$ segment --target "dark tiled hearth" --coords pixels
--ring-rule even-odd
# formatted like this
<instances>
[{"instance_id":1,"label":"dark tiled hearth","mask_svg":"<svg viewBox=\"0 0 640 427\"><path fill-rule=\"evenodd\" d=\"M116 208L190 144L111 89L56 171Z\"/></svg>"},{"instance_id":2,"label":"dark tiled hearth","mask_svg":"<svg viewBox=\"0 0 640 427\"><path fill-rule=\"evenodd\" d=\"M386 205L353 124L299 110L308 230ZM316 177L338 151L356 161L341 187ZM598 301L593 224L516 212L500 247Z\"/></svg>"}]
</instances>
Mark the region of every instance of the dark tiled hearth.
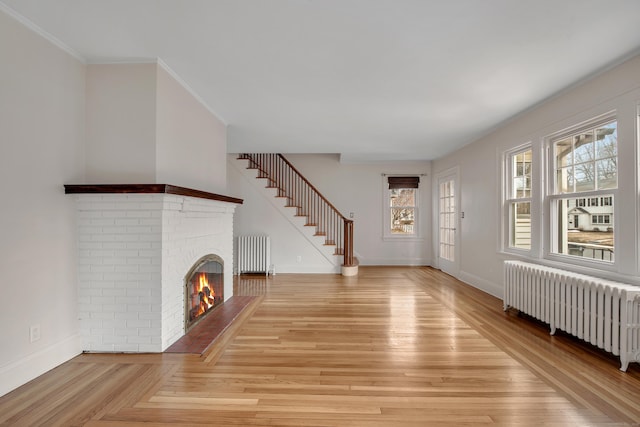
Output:
<instances>
[{"instance_id":1,"label":"dark tiled hearth","mask_svg":"<svg viewBox=\"0 0 640 427\"><path fill-rule=\"evenodd\" d=\"M224 332L231 323L256 297L252 296L234 296L215 309L196 325L185 335L164 351L167 353L189 353L202 354L214 341L219 336Z\"/></svg>"}]
</instances>

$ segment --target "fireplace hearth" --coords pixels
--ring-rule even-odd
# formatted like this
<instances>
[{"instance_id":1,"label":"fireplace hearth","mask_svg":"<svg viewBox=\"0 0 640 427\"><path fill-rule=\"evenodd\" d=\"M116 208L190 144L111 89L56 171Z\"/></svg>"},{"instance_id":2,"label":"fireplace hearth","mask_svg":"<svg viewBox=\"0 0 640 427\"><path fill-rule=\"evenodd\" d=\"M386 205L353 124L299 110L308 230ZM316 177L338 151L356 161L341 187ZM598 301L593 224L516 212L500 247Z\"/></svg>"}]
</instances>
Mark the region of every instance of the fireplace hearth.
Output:
<instances>
[{"instance_id":1,"label":"fireplace hearth","mask_svg":"<svg viewBox=\"0 0 640 427\"><path fill-rule=\"evenodd\" d=\"M218 255L209 255L200 259L187 274L185 281L185 332L195 325L215 308L224 302L224 261Z\"/></svg>"}]
</instances>

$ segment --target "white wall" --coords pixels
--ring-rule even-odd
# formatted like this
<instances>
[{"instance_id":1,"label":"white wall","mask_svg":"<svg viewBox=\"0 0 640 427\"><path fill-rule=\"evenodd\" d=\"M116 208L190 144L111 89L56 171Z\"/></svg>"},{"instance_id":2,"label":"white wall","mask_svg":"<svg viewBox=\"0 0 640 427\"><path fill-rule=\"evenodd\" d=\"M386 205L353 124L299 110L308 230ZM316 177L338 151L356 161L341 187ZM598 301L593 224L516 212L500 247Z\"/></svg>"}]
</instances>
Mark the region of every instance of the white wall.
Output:
<instances>
[{"instance_id":1,"label":"white wall","mask_svg":"<svg viewBox=\"0 0 640 427\"><path fill-rule=\"evenodd\" d=\"M229 163L227 168L228 178L227 177L229 195L244 199L243 204L237 206L234 217L234 236L243 235L270 235L271 249L271 262L275 267L276 273L329 273L335 271L336 266L330 263L307 239L294 225L295 218L291 215L284 215L272 204L279 202L264 190L265 181L247 177L239 172L238 168L246 166L244 162L236 163L237 155L228 155Z\"/></svg>"},{"instance_id":2,"label":"white wall","mask_svg":"<svg viewBox=\"0 0 640 427\"><path fill-rule=\"evenodd\" d=\"M157 93L156 89L157 63L147 63L145 64L96 64L87 66L87 90L86 103L87 113L86 184L111 184L156 183L156 105Z\"/></svg>"},{"instance_id":3,"label":"white wall","mask_svg":"<svg viewBox=\"0 0 640 427\"><path fill-rule=\"evenodd\" d=\"M81 352L78 334L76 285L77 276L75 204L73 200L64 194L63 183L82 182L84 171L84 137L85 65L0 11L0 180L3 201L0 215L0 396ZM32 325L40 325L41 340L30 343L29 332Z\"/></svg>"},{"instance_id":4,"label":"white wall","mask_svg":"<svg viewBox=\"0 0 640 427\"><path fill-rule=\"evenodd\" d=\"M78 318L78 257L75 199L64 194L63 184L112 183L165 183L222 193L226 187L226 125L212 113L156 63L85 65L82 61L8 15L0 8L0 179L4 203L0 213L0 340L0 396L82 352ZM31 326L39 326L41 338L30 343ZM189 157L176 155L183 145L189 146Z\"/></svg>"},{"instance_id":5,"label":"white wall","mask_svg":"<svg viewBox=\"0 0 640 427\"><path fill-rule=\"evenodd\" d=\"M224 194L226 187L226 125L204 105L162 65L153 62L145 63L91 64L87 70L87 183L106 184L156 183L169 184L211 192Z\"/></svg>"},{"instance_id":6,"label":"white wall","mask_svg":"<svg viewBox=\"0 0 640 427\"><path fill-rule=\"evenodd\" d=\"M640 100L640 56L635 58L563 93L517 117L487 136L446 157L433 162L434 175L457 165L460 170L461 211L465 211L465 218L461 220L460 279L497 296L502 296L502 260L518 258L514 255L502 253L501 156L504 151L532 141L535 161L540 166L544 159L544 137L613 110L617 111L619 151L619 193L616 199L616 265L595 270L575 265L571 269L613 279L637 283L638 242L637 177L636 171L637 159L636 147L637 107ZM548 245L542 215L548 209L534 196L533 205L533 251L524 258L551 265L559 265L544 255ZM534 169L534 192L541 195L543 168Z\"/></svg>"},{"instance_id":7,"label":"white wall","mask_svg":"<svg viewBox=\"0 0 640 427\"><path fill-rule=\"evenodd\" d=\"M157 136L156 183L166 183L221 194L226 194L226 125L167 72L163 66L157 66Z\"/></svg>"},{"instance_id":8,"label":"white wall","mask_svg":"<svg viewBox=\"0 0 640 427\"><path fill-rule=\"evenodd\" d=\"M285 154L286 158L345 216L354 213L354 251L361 265L431 265L431 183L430 162L401 162L354 164L340 162L338 155L318 154ZM245 186L237 187L237 177L230 175L228 179L231 195L245 199L245 203L236 210L235 234L249 234L262 231L272 237L272 257L282 257L283 268L275 267L282 272L293 272L288 269L296 267L296 271L314 272L314 266L305 262L295 263L296 255L306 247L304 241L295 242L298 234L292 226L288 227L274 212L268 201L256 199L250 188ZM383 240L383 197L385 189L383 174L422 174L419 193L420 199L420 237L411 241ZM273 250L280 240L285 243L277 249L280 253ZM236 156L230 155L229 162L235 161Z\"/></svg>"}]
</instances>

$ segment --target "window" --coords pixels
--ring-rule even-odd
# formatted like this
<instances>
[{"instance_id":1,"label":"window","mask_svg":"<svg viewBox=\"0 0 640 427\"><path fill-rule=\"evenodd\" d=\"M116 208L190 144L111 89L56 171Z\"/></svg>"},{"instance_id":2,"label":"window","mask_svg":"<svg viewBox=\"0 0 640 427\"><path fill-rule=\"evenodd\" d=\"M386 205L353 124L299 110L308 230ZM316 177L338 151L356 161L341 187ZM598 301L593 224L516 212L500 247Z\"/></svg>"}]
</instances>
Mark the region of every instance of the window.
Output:
<instances>
[{"instance_id":1,"label":"window","mask_svg":"<svg viewBox=\"0 0 640 427\"><path fill-rule=\"evenodd\" d=\"M507 171L509 177L506 203L508 207L509 226L508 235L508 246L513 248L530 250L531 246L531 194L532 172L532 152L531 148L527 148L508 154L507 159Z\"/></svg>"},{"instance_id":2,"label":"window","mask_svg":"<svg viewBox=\"0 0 640 427\"><path fill-rule=\"evenodd\" d=\"M388 176L387 181L388 190L387 197L388 200L386 218L385 235L398 237L403 236L417 236L417 228L416 219L417 219L419 176Z\"/></svg>"},{"instance_id":3,"label":"window","mask_svg":"<svg viewBox=\"0 0 640 427\"><path fill-rule=\"evenodd\" d=\"M609 224L611 223L610 219L610 215L592 215L592 224Z\"/></svg>"},{"instance_id":4,"label":"window","mask_svg":"<svg viewBox=\"0 0 640 427\"><path fill-rule=\"evenodd\" d=\"M590 123L586 126L550 139L550 144L553 155L553 185L549 197L552 238L551 245L552 253L614 262L614 197L618 185L617 152L617 121L610 116L602 120Z\"/></svg>"}]
</instances>

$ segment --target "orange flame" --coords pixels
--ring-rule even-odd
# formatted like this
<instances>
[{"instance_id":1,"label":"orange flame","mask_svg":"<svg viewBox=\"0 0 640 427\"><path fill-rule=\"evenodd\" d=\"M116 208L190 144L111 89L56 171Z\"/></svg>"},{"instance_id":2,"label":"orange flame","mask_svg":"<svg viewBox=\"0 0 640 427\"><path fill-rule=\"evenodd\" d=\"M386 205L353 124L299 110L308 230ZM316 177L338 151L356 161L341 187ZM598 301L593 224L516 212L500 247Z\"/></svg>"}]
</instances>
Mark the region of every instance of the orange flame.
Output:
<instances>
[{"instance_id":1,"label":"orange flame","mask_svg":"<svg viewBox=\"0 0 640 427\"><path fill-rule=\"evenodd\" d=\"M204 273L200 273L198 280L198 287L197 291L200 296L200 302L196 317L204 313L207 309L211 308L214 304L214 300L215 292L210 286L207 279L207 275Z\"/></svg>"}]
</instances>

